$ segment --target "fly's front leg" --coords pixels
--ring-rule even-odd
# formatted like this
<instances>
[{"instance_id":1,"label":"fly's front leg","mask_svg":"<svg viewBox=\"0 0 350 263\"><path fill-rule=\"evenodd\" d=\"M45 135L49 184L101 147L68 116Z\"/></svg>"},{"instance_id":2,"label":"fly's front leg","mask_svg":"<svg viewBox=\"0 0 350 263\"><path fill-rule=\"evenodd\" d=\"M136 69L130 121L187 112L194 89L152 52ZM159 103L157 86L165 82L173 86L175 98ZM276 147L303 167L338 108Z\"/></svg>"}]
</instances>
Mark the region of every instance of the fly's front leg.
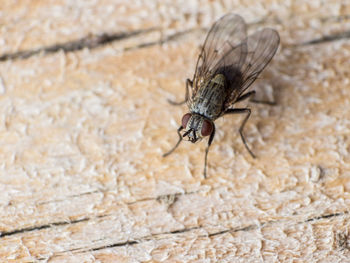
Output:
<instances>
[{"instance_id":1,"label":"fly's front leg","mask_svg":"<svg viewBox=\"0 0 350 263\"><path fill-rule=\"evenodd\" d=\"M177 132L179 136L179 139L175 146L168 152L164 154L163 153L163 157L167 157L169 155L178 147L182 140L183 139L180 132L183 128L182 124L178 129Z\"/></svg>"},{"instance_id":2,"label":"fly's front leg","mask_svg":"<svg viewBox=\"0 0 350 263\"><path fill-rule=\"evenodd\" d=\"M241 114L245 113L246 115L239 129L239 132L242 140L246 148L250 154L253 158L256 158L255 154L251 151L246 142L245 138L243 134L243 130L246 123L250 116L251 112L252 111L248 108L236 108L234 109L230 109L226 110L225 114Z\"/></svg>"},{"instance_id":3,"label":"fly's front leg","mask_svg":"<svg viewBox=\"0 0 350 263\"><path fill-rule=\"evenodd\" d=\"M213 122L213 130L209 138L207 147L205 151L205 157L204 172L204 178L207 178L206 173L207 175L206 169L207 171L207 158L209 150L209 148L214 138L215 134L215 125Z\"/></svg>"},{"instance_id":4,"label":"fly's front leg","mask_svg":"<svg viewBox=\"0 0 350 263\"><path fill-rule=\"evenodd\" d=\"M190 85L192 89L193 85L193 82L189 79L187 79L186 82L186 87L185 100L180 102L175 102L171 100L168 100L169 103L173 105L181 105L187 102L189 97L189 85Z\"/></svg>"}]
</instances>

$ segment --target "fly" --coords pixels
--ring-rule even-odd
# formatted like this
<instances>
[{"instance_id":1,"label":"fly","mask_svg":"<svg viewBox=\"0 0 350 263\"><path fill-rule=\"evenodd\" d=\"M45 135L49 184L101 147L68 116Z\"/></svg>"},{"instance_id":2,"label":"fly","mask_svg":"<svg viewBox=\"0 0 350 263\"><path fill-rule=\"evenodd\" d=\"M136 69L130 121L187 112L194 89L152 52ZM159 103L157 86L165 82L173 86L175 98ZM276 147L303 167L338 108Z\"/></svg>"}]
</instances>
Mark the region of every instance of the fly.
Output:
<instances>
[{"instance_id":1,"label":"fly","mask_svg":"<svg viewBox=\"0 0 350 263\"><path fill-rule=\"evenodd\" d=\"M174 105L188 104L189 112L183 115L181 125L177 131L179 139L175 146L168 152L163 155L163 158L171 154L179 145L183 138L187 137L190 142L194 143L203 138L209 136L208 144L205 151L204 172L204 176L206 179L207 171L207 161L209 149L215 135L215 126L214 121L221 116L229 114L246 114L239 129L240 136L246 148L252 157L255 158L255 156L248 146L242 131L251 113L251 108L235 108L233 104L246 99L254 95L256 91L246 91L271 60L275 54L279 45L280 38L277 31L269 28L265 28L247 37L247 28L246 24L241 16L234 14L227 14L214 23L209 32L206 38L202 49L198 58L193 79L187 79L186 84L186 89L185 100L181 102L169 102Z\"/></svg>"}]
</instances>

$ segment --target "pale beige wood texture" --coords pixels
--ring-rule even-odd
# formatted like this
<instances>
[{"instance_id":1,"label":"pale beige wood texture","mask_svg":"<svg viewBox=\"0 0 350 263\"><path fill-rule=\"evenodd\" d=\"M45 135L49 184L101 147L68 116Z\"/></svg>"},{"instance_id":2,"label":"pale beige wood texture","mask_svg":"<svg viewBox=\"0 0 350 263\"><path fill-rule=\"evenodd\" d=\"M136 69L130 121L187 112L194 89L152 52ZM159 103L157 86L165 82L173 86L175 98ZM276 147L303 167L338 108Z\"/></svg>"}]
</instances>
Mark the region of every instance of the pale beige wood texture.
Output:
<instances>
[{"instance_id":1,"label":"pale beige wood texture","mask_svg":"<svg viewBox=\"0 0 350 263\"><path fill-rule=\"evenodd\" d=\"M345 1L121 1L3 1L0 12L0 157L0 262L350 262L349 218L350 176L350 3ZM245 128L247 141L258 158L253 160L242 144L238 131L242 116L227 116L217 121L217 133L209 155L208 180L203 178L203 160L206 141L193 145L185 141L170 157L161 158L177 141L176 130L187 108L168 105L167 99L184 99L185 79L192 77L197 56L207 28L218 18L228 12L240 13L250 25L250 32L266 26L276 28L281 34L281 45L272 62L254 85L260 98L277 100L275 106L248 103L253 113ZM67 43L79 43L82 39L99 40L102 34L114 35L137 32L104 45L66 52ZM47 51L58 44L62 44L61 50Z\"/></svg>"}]
</instances>

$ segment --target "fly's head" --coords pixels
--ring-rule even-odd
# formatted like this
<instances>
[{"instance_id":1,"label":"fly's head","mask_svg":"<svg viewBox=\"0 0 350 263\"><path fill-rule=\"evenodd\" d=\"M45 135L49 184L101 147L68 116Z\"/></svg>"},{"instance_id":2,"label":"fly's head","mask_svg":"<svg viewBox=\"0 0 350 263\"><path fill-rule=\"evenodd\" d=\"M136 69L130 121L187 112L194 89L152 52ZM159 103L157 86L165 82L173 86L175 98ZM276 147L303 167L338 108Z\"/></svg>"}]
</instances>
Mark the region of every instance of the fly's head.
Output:
<instances>
[{"instance_id":1,"label":"fly's head","mask_svg":"<svg viewBox=\"0 0 350 263\"><path fill-rule=\"evenodd\" d=\"M204 137L209 136L213 131L213 122L210 120L200 115L192 113L186 113L182 118L182 127L184 128L184 132L182 136L183 138L188 137L188 140L194 143L200 140Z\"/></svg>"}]
</instances>

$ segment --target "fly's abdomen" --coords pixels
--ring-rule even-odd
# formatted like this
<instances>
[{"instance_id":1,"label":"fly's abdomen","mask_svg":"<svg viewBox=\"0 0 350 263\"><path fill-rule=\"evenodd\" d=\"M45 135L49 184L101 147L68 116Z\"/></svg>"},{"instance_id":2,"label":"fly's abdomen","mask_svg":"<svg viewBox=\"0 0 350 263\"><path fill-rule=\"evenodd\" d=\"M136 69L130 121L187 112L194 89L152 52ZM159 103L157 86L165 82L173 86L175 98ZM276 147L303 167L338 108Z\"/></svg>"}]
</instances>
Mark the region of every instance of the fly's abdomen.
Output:
<instances>
[{"instance_id":1,"label":"fly's abdomen","mask_svg":"<svg viewBox=\"0 0 350 263\"><path fill-rule=\"evenodd\" d=\"M215 77L205 82L203 82L198 92L192 102L190 106L190 111L204 116L212 120L214 120L219 117L222 112L225 99L226 95L225 88L225 77L221 74L216 74Z\"/></svg>"}]
</instances>

